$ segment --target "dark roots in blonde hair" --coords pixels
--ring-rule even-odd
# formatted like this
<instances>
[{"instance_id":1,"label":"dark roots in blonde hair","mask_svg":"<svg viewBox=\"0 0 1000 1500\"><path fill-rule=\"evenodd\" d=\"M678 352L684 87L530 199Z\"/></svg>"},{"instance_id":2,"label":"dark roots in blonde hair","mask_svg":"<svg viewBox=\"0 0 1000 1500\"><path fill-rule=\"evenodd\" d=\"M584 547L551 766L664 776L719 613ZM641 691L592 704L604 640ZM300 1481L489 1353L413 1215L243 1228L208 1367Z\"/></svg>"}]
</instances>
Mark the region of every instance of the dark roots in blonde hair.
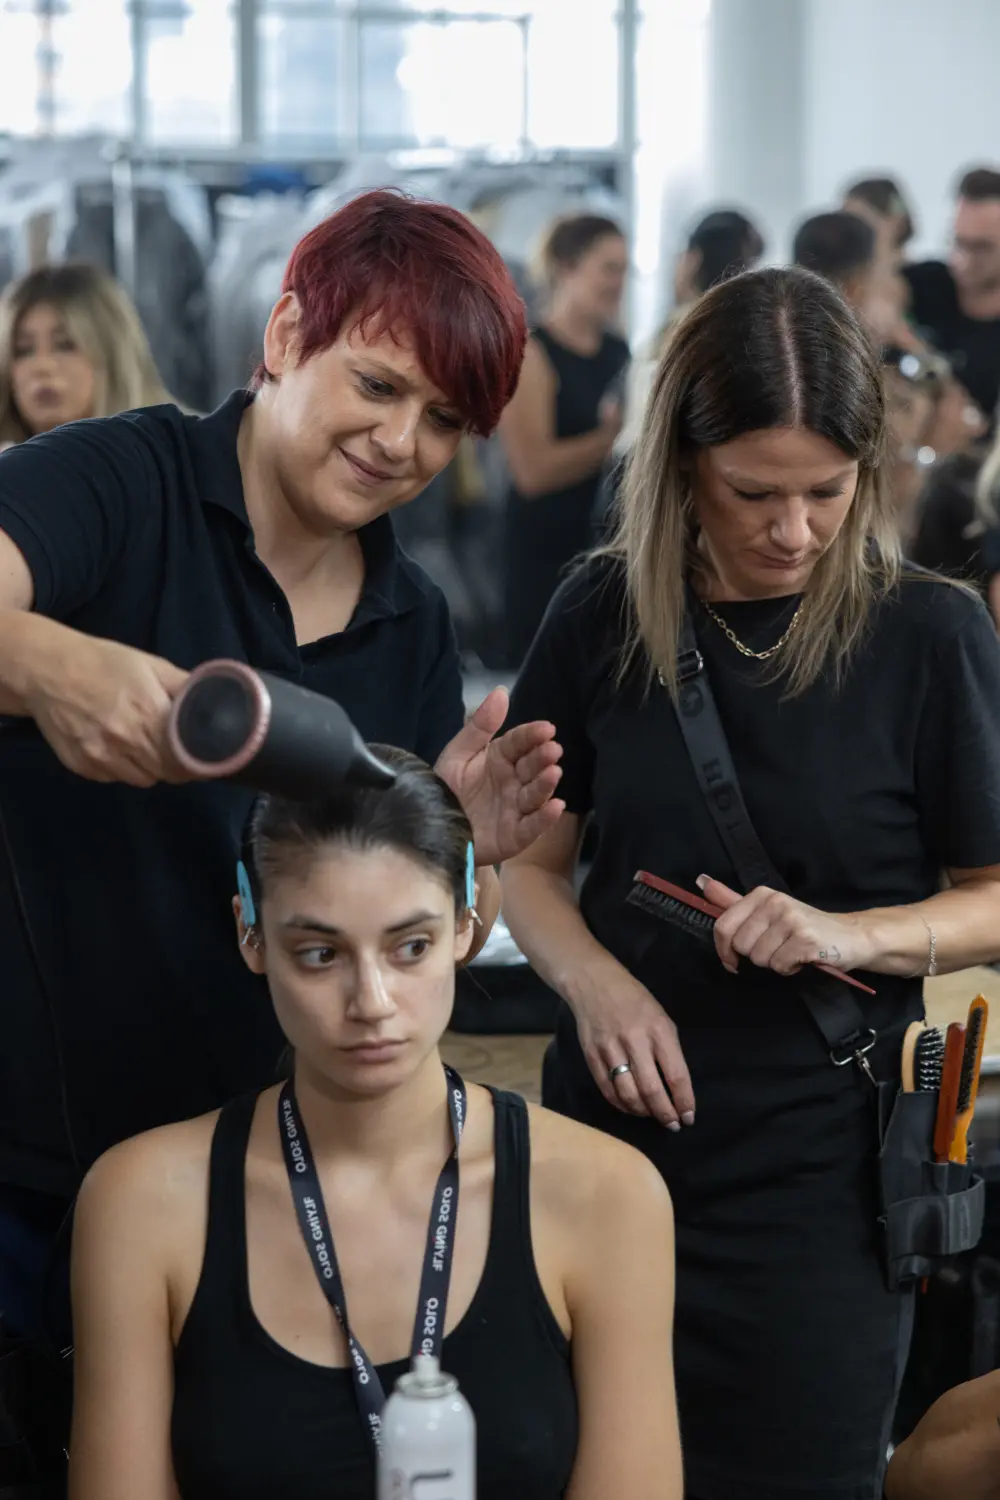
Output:
<instances>
[{"instance_id":1,"label":"dark roots in blonde hair","mask_svg":"<svg viewBox=\"0 0 1000 1500\"><path fill-rule=\"evenodd\" d=\"M802 691L830 665L838 676L862 637L873 603L893 586L901 570L898 536L883 477L886 419L883 379L878 355L852 312L832 286L811 272L794 268L756 270L728 280L707 293L673 330L659 364L639 440L629 460L619 500L617 533L603 553L622 559L626 569L631 620L622 674L644 657L650 683L658 673L676 697L678 644L684 607L685 577L702 569L689 477L692 456L699 450L718 447L750 432L797 426L822 436L860 467L856 496L836 541L815 566L800 626L773 663L793 694Z\"/></svg>"}]
</instances>

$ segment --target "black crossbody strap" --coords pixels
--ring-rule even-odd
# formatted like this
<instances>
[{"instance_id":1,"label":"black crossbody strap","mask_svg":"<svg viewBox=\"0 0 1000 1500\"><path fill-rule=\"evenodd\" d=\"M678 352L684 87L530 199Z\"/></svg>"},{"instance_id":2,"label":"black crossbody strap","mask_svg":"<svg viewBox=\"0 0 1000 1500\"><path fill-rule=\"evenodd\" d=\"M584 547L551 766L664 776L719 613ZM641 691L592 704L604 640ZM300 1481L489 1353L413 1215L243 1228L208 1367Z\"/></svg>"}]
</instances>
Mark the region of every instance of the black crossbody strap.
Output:
<instances>
[{"instance_id":1,"label":"black crossbody strap","mask_svg":"<svg viewBox=\"0 0 1000 1500\"><path fill-rule=\"evenodd\" d=\"M745 804L701 652L698 647L690 610L686 610L682 626L678 664L679 691L677 717L699 786L720 837L745 892L762 885L786 892L789 888L773 864L754 829ZM877 1040L847 985L816 971L804 971L800 978L800 993L830 1052L832 1061L839 1066L856 1060L871 1077L866 1055Z\"/></svg>"}]
</instances>

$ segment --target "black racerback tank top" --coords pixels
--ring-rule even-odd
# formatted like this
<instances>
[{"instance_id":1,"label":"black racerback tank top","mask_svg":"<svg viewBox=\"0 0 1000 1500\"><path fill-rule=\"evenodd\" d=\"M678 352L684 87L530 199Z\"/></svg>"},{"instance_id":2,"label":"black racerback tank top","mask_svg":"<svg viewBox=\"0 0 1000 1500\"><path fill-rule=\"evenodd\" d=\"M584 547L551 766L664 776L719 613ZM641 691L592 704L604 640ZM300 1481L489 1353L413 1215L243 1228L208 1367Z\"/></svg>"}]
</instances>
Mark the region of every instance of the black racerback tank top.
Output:
<instances>
[{"instance_id":1,"label":"black racerback tank top","mask_svg":"<svg viewBox=\"0 0 1000 1500\"><path fill-rule=\"evenodd\" d=\"M228 1105L219 1117L212 1144L207 1242L200 1281L176 1350L172 1437L175 1470L182 1500L299 1500L318 1494L334 1500L374 1500L375 1466L370 1440L360 1418L348 1368L325 1368L300 1359L269 1337L252 1310L248 1280L245 1199L245 1158L256 1099L252 1094ZM530 1231L530 1150L527 1108L519 1096L491 1089L494 1103L495 1179L490 1242L482 1278L467 1313L443 1342L442 1365L457 1379L478 1423L478 1500L559 1500L569 1483L577 1446L577 1410L567 1342L548 1305L535 1270ZM377 1368L387 1395L410 1362L403 1359Z\"/></svg>"},{"instance_id":2,"label":"black racerback tank top","mask_svg":"<svg viewBox=\"0 0 1000 1500\"><path fill-rule=\"evenodd\" d=\"M603 470L596 464L593 473L549 493L525 498L512 485L507 496L504 518L504 610L511 664L520 666L567 566L576 556L591 549L598 537L596 507ZM558 439L576 437L593 431L599 424L600 405L605 395L614 394L629 358L628 344L607 332L597 352L586 356L565 346L545 328L534 328L532 336L544 351L557 380L553 435Z\"/></svg>"}]
</instances>

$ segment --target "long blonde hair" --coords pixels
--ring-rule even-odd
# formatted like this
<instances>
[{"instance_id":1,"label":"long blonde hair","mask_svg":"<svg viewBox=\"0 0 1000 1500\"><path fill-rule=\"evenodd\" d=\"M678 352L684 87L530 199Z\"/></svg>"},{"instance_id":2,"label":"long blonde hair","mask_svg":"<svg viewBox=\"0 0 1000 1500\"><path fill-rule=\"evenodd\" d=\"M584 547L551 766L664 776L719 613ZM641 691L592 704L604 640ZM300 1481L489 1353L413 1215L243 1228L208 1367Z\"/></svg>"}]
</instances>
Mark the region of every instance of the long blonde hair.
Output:
<instances>
[{"instance_id":1,"label":"long blonde hair","mask_svg":"<svg viewBox=\"0 0 1000 1500\"><path fill-rule=\"evenodd\" d=\"M0 444L22 442L30 436L14 403L11 374L18 328L25 314L40 304L50 305L60 315L71 338L95 369L95 395L93 416L103 416L172 400L159 377L144 331L132 301L112 277L99 267L83 263L39 267L8 287L0 298Z\"/></svg>"},{"instance_id":2,"label":"long blonde hair","mask_svg":"<svg viewBox=\"0 0 1000 1500\"><path fill-rule=\"evenodd\" d=\"M619 499L616 532L601 553L623 562L627 581L627 645L621 665L622 677L644 657L650 683L658 675L675 699L678 695L677 658L688 574L705 571L705 559L699 551L690 476L694 454L751 432L780 427L801 427L822 436L860 466L856 493L841 531L813 571L800 624L772 665L793 695L804 690L830 665L838 678L864 634L873 605L897 583L901 566L900 544L883 472L886 444L885 396L879 360L854 315L830 284L805 270L769 268L740 274L707 292L671 332L656 372L640 435L627 463Z\"/></svg>"}]
</instances>

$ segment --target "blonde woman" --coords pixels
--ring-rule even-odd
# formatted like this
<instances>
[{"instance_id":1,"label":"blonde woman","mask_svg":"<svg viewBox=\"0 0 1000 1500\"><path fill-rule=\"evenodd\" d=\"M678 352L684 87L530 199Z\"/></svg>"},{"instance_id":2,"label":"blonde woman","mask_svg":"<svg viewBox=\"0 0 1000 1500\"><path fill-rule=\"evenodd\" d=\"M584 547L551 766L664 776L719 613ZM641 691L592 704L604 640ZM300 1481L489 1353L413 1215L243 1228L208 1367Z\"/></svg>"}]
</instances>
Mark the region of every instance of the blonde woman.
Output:
<instances>
[{"instance_id":1,"label":"blonde woman","mask_svg":"<svg viewBox=\"0 0 1000 1500\"><path fill-rule=\"evenodd\" d=\"M879 1493L908 1302L884 1283L877 1221L875 1091L858 1066L837 1067L803 998L816 960L857 972L875 994L853 991L876 1041L867 1059L878 1081L898 1081L902 1032L923 1013L922 978L1000 956L1000 644L974 592L903 567L886 481L885 391L878 359L842 297L809 271L767 269L745 274L708 291L674 332L657 371L638 448L623 482L618 536L558 593L515 687L514 717L550 719L563 747L563 819L504 871L503 909L518 945L565 1002L545 1074L544 1103L641 1148L670 1185L677 1224L676 1370L689 1500L873 1500ZM751 820L786 890L738 879L744 846L724 844L681 733L703 702L708 678ZM636 871L647 870L726 909L702 940L628 903ZM597 849L578 900L574 880L581 834L592 816ZM695 643L679 657L685 609ZM706 779L727 788L706 758Z\"/></svg>"},{"instance_id":2,"label":"blonde woman","mask_svg":"<svg viewBox=\"0 0 1000 1500\"><path fill-rule=\"evenodd\" d=\"M139 317L128 295L105 271L91 264L70 264L40 267L8 287L0 299L0 449L75 420L110 415L171 400L158 375Z\"/></svg>"}]
</instances>

